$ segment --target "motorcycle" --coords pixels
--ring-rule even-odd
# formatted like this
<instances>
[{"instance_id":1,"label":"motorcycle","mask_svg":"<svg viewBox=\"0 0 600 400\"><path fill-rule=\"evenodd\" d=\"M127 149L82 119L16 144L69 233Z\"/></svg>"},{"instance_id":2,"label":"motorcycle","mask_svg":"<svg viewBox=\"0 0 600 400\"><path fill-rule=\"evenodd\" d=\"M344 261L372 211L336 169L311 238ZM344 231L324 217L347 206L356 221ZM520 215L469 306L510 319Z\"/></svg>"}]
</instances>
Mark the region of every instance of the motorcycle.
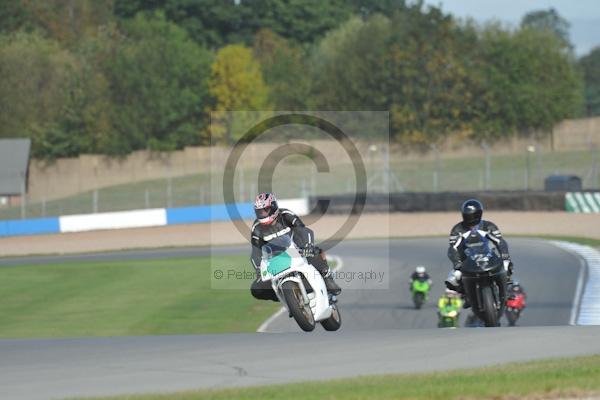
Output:
<instances>
[{"instance_id":1,"label":"motorcycle","mask_svg":"<svg viewBox=\"0 0 600 400\"><path fill-rule=\"evenodd\" d=\"M420 309L425 302L427 301L430 288L430 284L428 279L414 279L411 284L411 289L413 301L414 305L416 309Z\"/></svg>"},{"instance_id":2,"label":"motorcycle","mask_svg":"<svg viewBox=\"0 0 600 400\"><path fill-rule=\"evenodd\" d=\"M328 294L324 281L320 273L300 255L299 250L293 242L292 233L287 233L272 240L262 246L262 256L260 270L262 281L270 281L273 289L281 303L287 308L290 317L293 317L301 329L308 332L314 330L317 322L321 324L326 331L337 331L341 326L341 316L337 304L336 296Z\"/></svg>"},{"instance_id":3,"label":"motorcycle","mask_svg":"<svg viewBox=\"0 0 600 400\"><path fill-rule=\"evenodd\" d=\"M509 297L507 301L505 313L507 319L510 326L515 326L517 321L520 317L521 313L525 307L525 296L522 292L517 294Z\"/></svg>"},{"instance_id":4,"label":"motorcycle","mask_svg":"<svg viewBox=\"0 0 600 400\"><path fill-rule=\"evenodd\" d=\"M506 302L506 291L507 273L502 259L491 249L488 240L474 244L465 250L466 258L461 269L463 286L465 290L465 294L471 304L473 313L484 322L486 327L494 327L499 326L499 320L503 313ZM477 235L477 233L472 233L472 235Z\"/></svg>"},{"instance_id":5,"label":"motorcycle","mask_svg":"<svg viewBox=\"0 0 600 400\"><path fill-rule=\"evenodd\" d=\"M448 306L438 311L438 315L439 319L438 324L438 328L457 328L459 324L459 318L460 314L456 307Z\"/></svg>"}]
</instances>

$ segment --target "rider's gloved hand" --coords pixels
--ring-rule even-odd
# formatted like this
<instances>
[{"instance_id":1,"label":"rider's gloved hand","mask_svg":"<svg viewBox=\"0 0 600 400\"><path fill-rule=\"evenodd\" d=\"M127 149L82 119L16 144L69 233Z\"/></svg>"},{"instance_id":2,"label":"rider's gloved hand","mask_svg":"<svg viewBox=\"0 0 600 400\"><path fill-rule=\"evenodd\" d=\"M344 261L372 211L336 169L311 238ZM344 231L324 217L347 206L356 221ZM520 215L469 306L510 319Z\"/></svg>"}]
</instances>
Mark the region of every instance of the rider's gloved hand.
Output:
<instances>
[{"instance_id":1,"label":"rider's gloved hand","mask_svg":"<svg viewBox=\"0 0 600 400\"><path fill-rule=\"evenodd\" d=\"M509 259L504 259L503 262L504 268L508 275L509 276L511 276L513 272L513 264L511 260Z\"/></svg>"},{"instance_id":2,"label":"rider's gloved hand","mask_svg":"<svg viewBox=\"0 0 600 400\"><path fill-rule=\"evenodd\" d=\"M305 247L301 249L300 250L300 254L304 257L308 258L309 257L314 257L317 253L318 252L316 246L313 245L315 244L310 243L306 245L305 246Z\"/></svg>"}]
</instances>

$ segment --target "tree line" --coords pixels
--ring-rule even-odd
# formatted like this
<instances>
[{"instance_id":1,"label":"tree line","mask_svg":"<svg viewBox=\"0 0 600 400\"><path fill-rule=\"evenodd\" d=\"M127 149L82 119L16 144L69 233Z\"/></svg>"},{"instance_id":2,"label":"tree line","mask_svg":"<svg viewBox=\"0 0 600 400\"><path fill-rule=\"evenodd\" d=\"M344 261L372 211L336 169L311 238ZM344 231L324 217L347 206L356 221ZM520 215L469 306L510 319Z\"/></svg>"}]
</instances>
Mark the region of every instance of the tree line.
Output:
<instances>
[{"instance_id":1,"label":"tree line","mask_svg":"<svg viewBox=\"0 0 600 400\"><path fill-rule=\"evenodd\" d=\"M528 13L518 28L492 23L483 25L457 19L435 7L399 0L110 0L16 0L0 4L0 137L32 137L34 157L50 159L88 153L123 155L139 149L162 151L233 140L229 121L222 121L223 129L209 133L211 110L389 110L392 139L403 143L426 146L443 141L450 134L488 143L512 135L547 131L564 118L600 114L600 48L577 60L568 38L568 23L552 9Z\"/></svg>"}]
</instances>

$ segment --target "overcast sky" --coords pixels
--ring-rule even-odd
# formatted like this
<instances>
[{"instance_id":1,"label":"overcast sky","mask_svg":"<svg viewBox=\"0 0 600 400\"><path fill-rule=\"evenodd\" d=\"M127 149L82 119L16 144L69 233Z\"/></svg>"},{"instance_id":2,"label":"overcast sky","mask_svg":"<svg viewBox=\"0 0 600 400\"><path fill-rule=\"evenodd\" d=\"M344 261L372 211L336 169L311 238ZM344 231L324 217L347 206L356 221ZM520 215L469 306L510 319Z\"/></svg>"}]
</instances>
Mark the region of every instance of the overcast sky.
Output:
<instances>
[{"instance_id":1,"label":"overcast sky","mask_svg":"<svg viewBox=\"0 0 600 400\"><path fill-rule=\"evenodd\" d=\"M593 47L600 46L600 0L425 0L426 4L441 6L443 10L459 17L471 17L480 22L494 19L515 25L519 23L523 15L533 10L547 9L551 7L557 10L559 14L571 24L570 31L570 37L578 56L587 54Z\"/></svg>"}]
</instances>

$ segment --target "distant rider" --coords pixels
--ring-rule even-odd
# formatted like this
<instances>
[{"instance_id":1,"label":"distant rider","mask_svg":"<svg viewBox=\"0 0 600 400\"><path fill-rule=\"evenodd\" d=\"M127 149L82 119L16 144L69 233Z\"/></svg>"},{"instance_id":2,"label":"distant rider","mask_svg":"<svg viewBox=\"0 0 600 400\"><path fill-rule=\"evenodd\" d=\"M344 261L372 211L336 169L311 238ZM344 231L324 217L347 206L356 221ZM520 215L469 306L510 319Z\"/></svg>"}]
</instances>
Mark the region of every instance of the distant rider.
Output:
<instances>
[{"instance_id":1,"label":"distant rider","mask_svg":"<svg viewBox=\"0 0 600 400\"><path fill-rule=\"evenodd\" d=\"M464 202L461 208L462 217L462 221L458 223L452 228L449 238L448 258L453 262L454 270L445 282L447 287L464 295L464 289L462 285L460 272L463 263L466 258L465 251L469 246L479 245L486 242L493 243L503 261L509 277L511 275L513 266L511 261L507 244L498 228L493 222L482 219L483 210L483 206L481 202L475 199L471 199ZM479 236L479 243L466 242L473 232ZM465 308L470 306L467 302Z\"/></svg>"},{"instance_id":2,"label":"distant rider","mask_svg":"<svg viewBox=\"0 0 600 400\"><path fill-rule=\"evenodd\" d=\"M283 234L292 231L294 242L299 249L302 255L306 257L308 263L315 267L323 277L328 292L336 295L340 293L341 289L335 282L323 251L314 244L315 237L313 231L305 226L299 217L289 209L279 208L274 194L262 192L257 196L254 205L256 217L251 229L251 243L252 247L251 260L256 271L257 279L251 284L251 293L256 299L279 301L269 281L261 281L260 276L260 266L262 255L262 245Z\"/></svg>"},{"instance_id":3,"label":"distant rider","mask_svg":"<svg viewBox=\"0 0 600 400\"><path fill-rule=\"evenodd\" d=\"M427 281L431 286L432 282L432 281L424 266L420 265L415 268L415 270L411 275L409 287L412 288L412 285L415 280L422 281Z\"/></svg>"},{"instance_id":4,"label":"distant rider","mask_svg":"<svg viewBox=\"0 0 600 400\"><path fill-rule=\"evenodd\" d=\"M463 305L460 294L455 291L446 288L444 295L438 300L438 326L442 328L442 320L444 315L446 315L452 311L456 311L458 316L458 313L460 313L461 308ZM454 326L457 327L458 323L458 317L454 319Z\"/></svg>"},{"instance_id":5,"label":"distant rider","mask_svg":"<svg viewBox=\"0 0 600 400\"><path fill-rule=\"evenodd\" d=\"M463 302L460 297L460 296L457 292L450 289L446 289L444 294L438 301L438 313L440 313L448 308L455 309L459 311L463 304Z\"/></svg>"},{"instance_id":6,"label":"distant rider","mask_svg":"<svg viewBox=\"0 0 600 400\"><path fill-rule=\"evenodd\" d=\"M521 284L516 280L513 280L512 285L511 283L508 287L508 298L515 298L519 296L523 296L523 304L525 304L524 301L525 300L527 296L525 291Z\"/></svg>"}]
</instances>

